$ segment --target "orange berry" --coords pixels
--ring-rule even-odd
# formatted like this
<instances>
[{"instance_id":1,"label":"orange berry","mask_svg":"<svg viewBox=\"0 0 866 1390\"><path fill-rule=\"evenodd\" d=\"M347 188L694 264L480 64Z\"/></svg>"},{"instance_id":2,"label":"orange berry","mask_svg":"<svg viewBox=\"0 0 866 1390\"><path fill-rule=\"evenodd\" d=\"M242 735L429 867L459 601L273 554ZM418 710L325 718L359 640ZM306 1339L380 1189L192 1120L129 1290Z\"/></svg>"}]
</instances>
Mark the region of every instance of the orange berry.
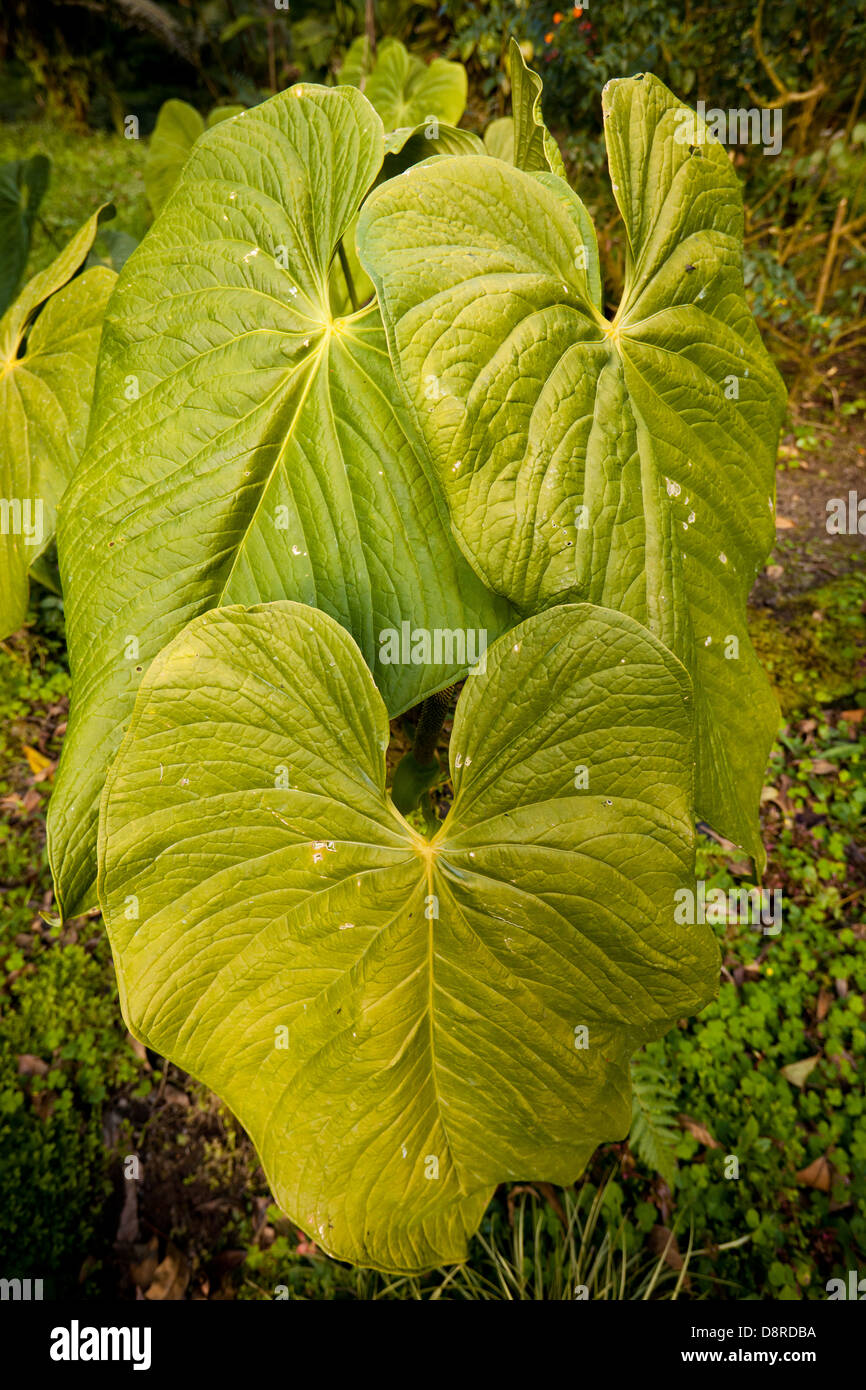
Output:
<instances>
[{"instance_id":1,"label":"orange berry","mask_svg":"<svg viewBox=\"0 0 866 1390\"><path fill-rule=\"evenodd\" d=\"M553 16L553 20L554 24L558 25L562 22L563 16L560 12L555 12Z\"/></svg>"},{"instance_id":2,"label":"orange berry","mask_svg":"<svg viewBox=\"0 0 866 1390\"><path fill-rule=\"evenodd\" d=\"M549 45L553 42L554 36L552 32L545 35L545 43Z\"/></svg>"}]
</instances>

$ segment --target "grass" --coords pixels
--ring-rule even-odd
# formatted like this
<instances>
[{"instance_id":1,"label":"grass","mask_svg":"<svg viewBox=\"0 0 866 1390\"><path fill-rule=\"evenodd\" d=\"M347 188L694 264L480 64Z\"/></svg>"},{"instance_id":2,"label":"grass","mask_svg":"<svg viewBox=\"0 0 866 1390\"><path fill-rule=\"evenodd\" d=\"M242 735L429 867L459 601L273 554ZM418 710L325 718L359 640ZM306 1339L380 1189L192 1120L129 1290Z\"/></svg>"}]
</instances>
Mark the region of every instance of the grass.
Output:
<instances>
[{"instance_id":1,"label":"grass","mask_svg":"<svg viewBox=\"0 0 866 1390\"><path fill-rule=\"evenodd\" d=\"M36 122L0 123L0 163L43 153L52 160L50 183L38 215L25 276L26 280L46 267L81 224L103 203L113 202L118 213L115 219L106 225L140 240L152 221L144 190L142 172L147 148L144 140L128 140L114 133L88 132L86 139L47 120Z\"/></svg>"}]
</instances>

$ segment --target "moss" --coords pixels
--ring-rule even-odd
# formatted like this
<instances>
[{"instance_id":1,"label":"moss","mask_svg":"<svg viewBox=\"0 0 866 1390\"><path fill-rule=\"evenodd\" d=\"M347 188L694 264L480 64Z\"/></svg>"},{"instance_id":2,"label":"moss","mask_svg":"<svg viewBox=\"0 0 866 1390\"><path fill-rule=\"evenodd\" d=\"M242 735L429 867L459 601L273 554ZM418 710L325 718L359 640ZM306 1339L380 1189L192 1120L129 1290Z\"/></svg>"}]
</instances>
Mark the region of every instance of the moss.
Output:
<instances>
[{"instance_id":1,"label":"moss","mask_svg":"<svg viewBox=\"0 0 866 1390\"><path fill-rule=\"evenodd\" d=\"M102 1224L102 1210L109 1193L108 1152L103 1141L102 1110L108 1095L136 1076L136 1062L125 1042L125 1032L106 961L76 945L58 946L7 986L0 1037L0 1247L5 1277L30 1276L50 1280L58 1293L74 1281L88 1251L95 1230Z\"/></svg>"},{"instance_id":2,"label":"moss","mask_svg":"<svg viewBox=\"0 0 866 1390\"><path fill-rule=\"evenodd\" d=\"M866 573L855 572L787 600L780 609L749 609L750 637L775 689L784 717L791 718L819 705L835 705L848 700L853 705L866 705Z\"/></svg>"}]
</instances>

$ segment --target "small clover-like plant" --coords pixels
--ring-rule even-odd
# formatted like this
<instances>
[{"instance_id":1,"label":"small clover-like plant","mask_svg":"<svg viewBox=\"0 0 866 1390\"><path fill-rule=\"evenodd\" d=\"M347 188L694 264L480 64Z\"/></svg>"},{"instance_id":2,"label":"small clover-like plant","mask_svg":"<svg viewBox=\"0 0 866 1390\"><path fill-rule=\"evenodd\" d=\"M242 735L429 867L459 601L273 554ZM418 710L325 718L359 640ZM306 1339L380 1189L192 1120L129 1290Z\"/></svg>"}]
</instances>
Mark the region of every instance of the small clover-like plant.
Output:
<instances>
[{"instance_id":1,"label":"small clover-like plant","mask_svg":"<svg viewBox=\"0 0 866 1390\"><path fill-rule=\"evenodd\" d=\"M280 1205L332 1255L391 1271L415 1271L462 1258L496 1184L510 1179L574 1180L597 1144L629 1132L631 1054L714 995L719 957L710 928L675 921L676 894L693 886L696 812L761 858L755 812L774 709L744 628L747 587L772 538L772 462L783 394L742 299L740 194L726 157L710 145L693 154L674 138L682 105L649 75L610 85L605 94L607 148L628 242L626 293L614 319L605 318L595 232L540 114L540 83L512 49L513 118L483 142L410 106L417 72L389 47L378 63L396 74L396 106L379 112L355 86L298 86L199 135L152 229L126 264L107 308L87 451L61 506L58 540L75 696L48 828L58 899L67 914L101 903L112 940L124 1016L133 1034L217 1090L250 1131ZM387 781L389 719L421 703L416 746ZM463 680L445 770L435 758L450 686ZM454 794L444 823L411 809L446 777ZM358 83L375 96L375 72L358 49Z\"/></svg>"}]
</instances>

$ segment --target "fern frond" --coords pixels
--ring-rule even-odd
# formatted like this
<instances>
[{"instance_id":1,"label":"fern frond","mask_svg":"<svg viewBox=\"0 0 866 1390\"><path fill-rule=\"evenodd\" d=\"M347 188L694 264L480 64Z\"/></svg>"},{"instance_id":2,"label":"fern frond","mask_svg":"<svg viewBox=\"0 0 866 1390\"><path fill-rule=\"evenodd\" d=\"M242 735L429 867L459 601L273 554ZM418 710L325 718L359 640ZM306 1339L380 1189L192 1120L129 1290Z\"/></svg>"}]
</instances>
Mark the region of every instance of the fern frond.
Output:
<instances>
[{"instance_id":1,"label":"fern frond","mask_svg":"<svg viewBox=\"0 0 866 1390\"><path fill-rule=\"evenodd\" d=\"M632 1122L628 1140L630 1148L646 1165L663 1177L669 1186L673 1186L676 1168L675 1147L681 1132L677 1122L677 1098L665 1073L643 1053L639 1053L631 1060L632 1102Z\"/></svg>"}]
</instances>

